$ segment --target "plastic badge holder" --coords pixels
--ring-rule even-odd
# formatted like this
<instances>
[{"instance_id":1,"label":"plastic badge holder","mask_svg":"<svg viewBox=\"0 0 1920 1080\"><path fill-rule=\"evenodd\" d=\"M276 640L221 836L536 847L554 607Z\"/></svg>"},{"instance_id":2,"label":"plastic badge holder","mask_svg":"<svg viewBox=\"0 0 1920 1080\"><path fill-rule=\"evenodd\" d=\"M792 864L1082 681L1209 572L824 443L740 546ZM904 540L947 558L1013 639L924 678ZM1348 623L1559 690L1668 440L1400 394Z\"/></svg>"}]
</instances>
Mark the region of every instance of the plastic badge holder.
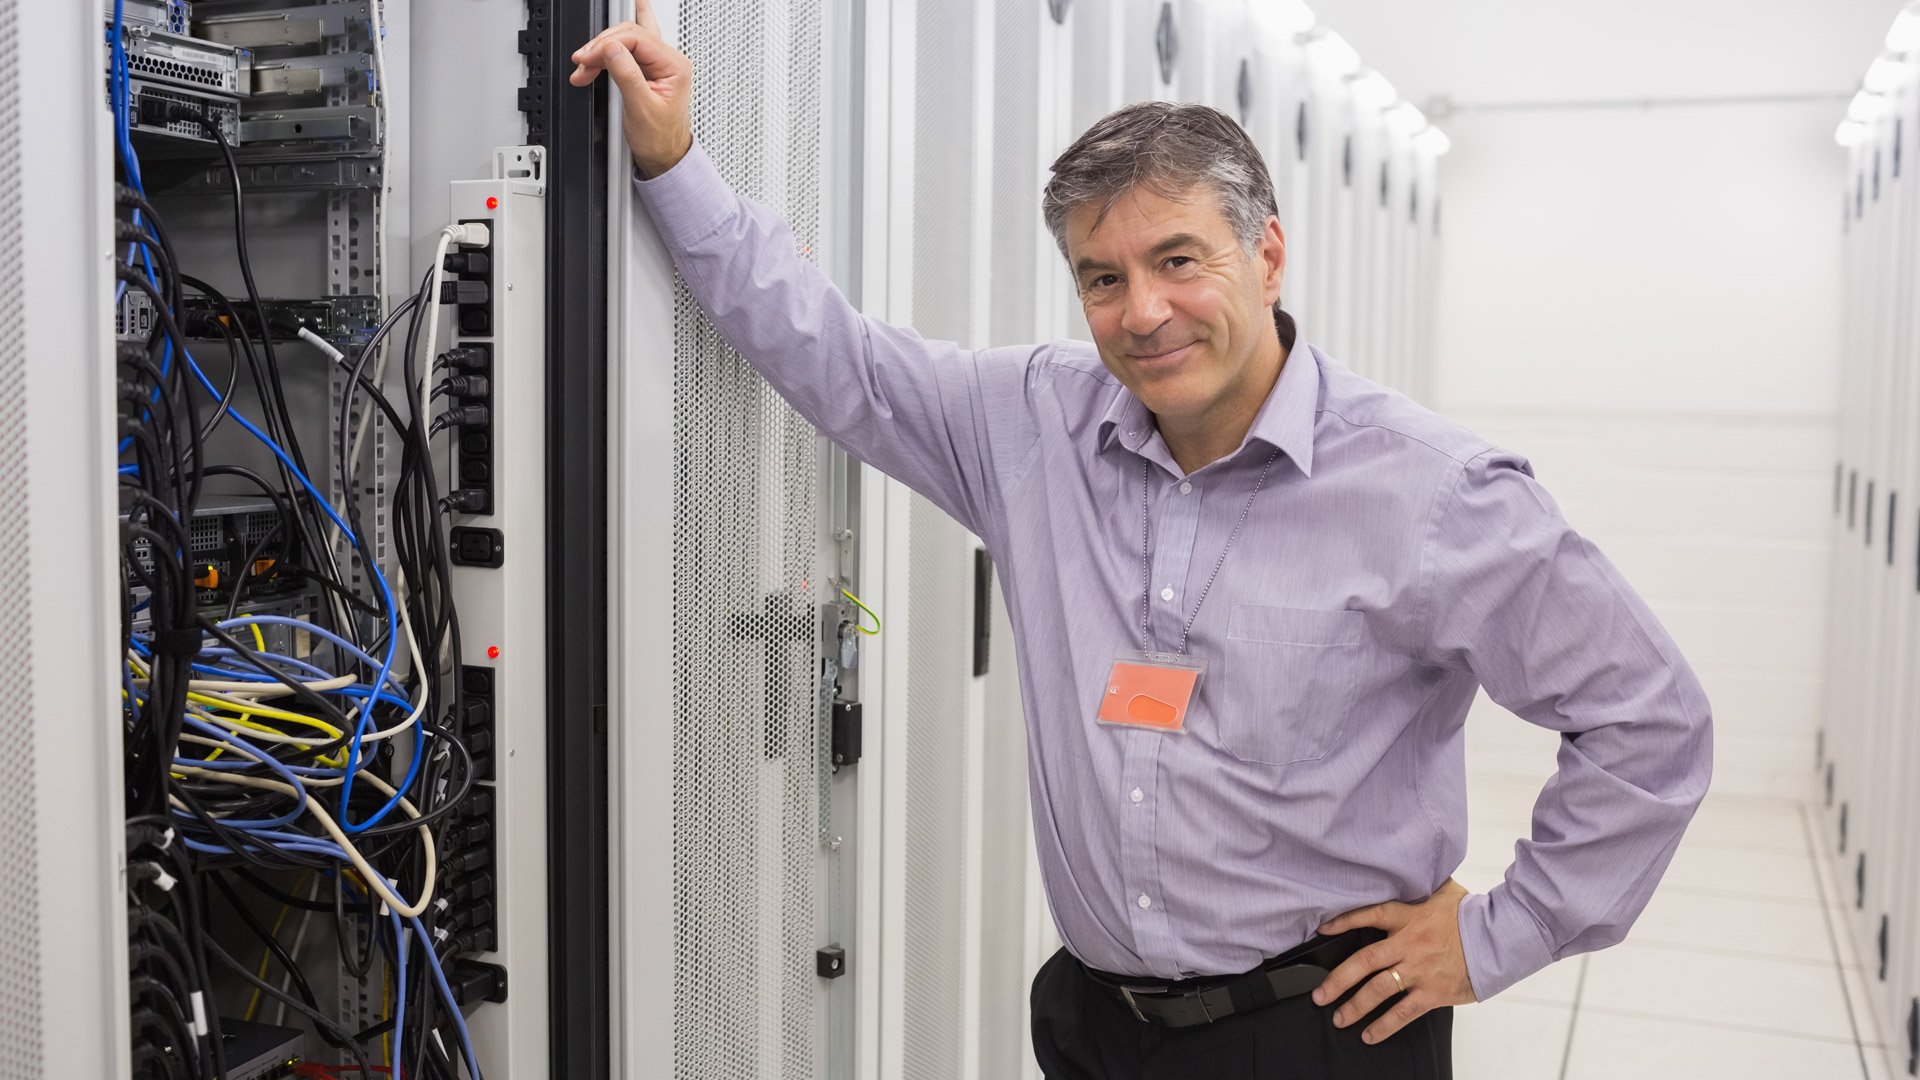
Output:
<instances>
[{"instance_id":1,"label":"plastic badge holder","mask_svg":"<svg viewBox=\"0 0 1920 1080\"><path fill-rule=\"evenodd\" d=\"M1098 723L1172 733L1184 732L1186 719L1192 699L1206 670L1206 661L1192 656L1134 651L1121 651L1116 656L1097 715Z\"/></svg>"}]
</instances>

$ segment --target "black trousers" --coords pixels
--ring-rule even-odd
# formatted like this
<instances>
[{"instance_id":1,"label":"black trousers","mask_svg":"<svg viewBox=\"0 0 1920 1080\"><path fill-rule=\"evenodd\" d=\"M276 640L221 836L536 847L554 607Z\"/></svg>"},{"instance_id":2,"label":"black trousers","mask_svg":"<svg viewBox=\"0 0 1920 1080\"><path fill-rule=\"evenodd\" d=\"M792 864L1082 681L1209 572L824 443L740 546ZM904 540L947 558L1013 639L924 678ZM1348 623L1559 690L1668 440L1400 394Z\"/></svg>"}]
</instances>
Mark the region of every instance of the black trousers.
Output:
<instances>
[{"instance_id":1,"label":"black trousers","mask_svg":"<svg viewBox=\"0 0 1920 1080\"><path fill-rule=\"evenodd\" d=\"M1108 996L1079 961L1062 948L1037 973L1031 991L1032 1036L1036 1057L1048 1080L1444 1080L1452 1078L1451 1008L1433 1009L1378 1045L1364 1045L1359 1034L1396 999L1390 999L1364 1021L1339 1030L1330 1019L1339 1002L1316 1007L1310 995L1299 995L1252 1012L1230 1016L1217 1023L1175 1029L1140 1021L1124 1003Z\"/></svg>"}]
</instances>

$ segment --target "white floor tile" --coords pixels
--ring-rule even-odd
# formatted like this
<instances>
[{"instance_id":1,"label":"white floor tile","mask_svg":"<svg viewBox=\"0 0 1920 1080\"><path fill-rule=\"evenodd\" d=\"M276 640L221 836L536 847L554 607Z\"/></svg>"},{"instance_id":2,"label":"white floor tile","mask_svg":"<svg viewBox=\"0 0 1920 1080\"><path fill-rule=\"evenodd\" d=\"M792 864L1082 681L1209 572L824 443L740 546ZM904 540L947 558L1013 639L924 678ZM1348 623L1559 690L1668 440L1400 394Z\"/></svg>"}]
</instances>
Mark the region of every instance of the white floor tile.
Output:
<instances>
[{"instance_id":1,"label":"white floor tile","mask_svg":"<svg viewBox=\"0 0 1920 1080\"><path fill-rule=\"evenodd\" d=\"M1875 975L1856 969L1847 969L1842 976L1859 1038L1863 1044L1874 1046L1890 1044L1889 1034L1900 1032L1902 1025L1899 1017L1887 1015L1888 997L1886 984L1879 983Z\"/></svg>"},{"instance_id":2,"label":"white floor tile","mask_svg":"<svg viewBox=\"0 0 1920 1080\"><path fill-rule=\"evenodd\" d=\"M1455 1008L1453 1038L1455 1075L1467 1080L1552 1080L1560 1075L1572 1016L1572 1006L1506 1000L1505 995L1493 1001Z\"/></svg>"},{"instance_id":3,"label":"white floor tile","mask_svg":"<svg viewBox=\"0 0 1920 1080\"><path fill-rule=\"evenodd\" d=\"M1784 800L1769 800L1710 795L1697 812L1687 831L1688 840L1716 846L1751 847L1793 853L1804 853L1807 849L1807 840L1798 804Z\"/></svg>"},{"instance_id":4,"label":"white floor tile","mask_svg":"<svg viewBox=\"0 0 1920 1080\"><path fill-rule=\"evenodd\" d=\"M1838 972L1831 962L1811 963L1699 952L1627 943L1592 955L1582 997L1582 1017L1591 1009L1665 1017L1677 1020L1725 1025L1798 1036L1854 1041L1854 1031Z\"/></svg>"},{"instance_id":5,"label":"white floor tile","mask_svg":"<svg viewBox=\"0 0 1920 1080\"><path fill-rule=\"evenodd\" d=\"M1848 1080L1861 1074L1859 1050L1850 1042L1800 1038L1756 1030L1737 1030L1644 1017L1591 1012L1583 1008L1575 1025L1565 1080Z\"/></svg>"},{"instance_id":6,"label":"white floor tile","mask_svg":"<svg viewBox=\"0 0 1920 1080\"><path fill-rule=\"evenodd\" d=\"M1866 1080L1892 1080L1897 1076L1906 1077L1904 1060L1896 1060L1897 1054L1884 1048L1867 1048L1864 1052Z\"/></svg>"},{"instance_id":7,"label":"white floor tile","mask_svg":"<svg viewBox=\"0 0 1920 1080\"><path fill-rule=\"evenodd\" d=\"M1821 892L1815 881L1814 865L1807 855L1782 852L1718 847L1683 841L1663 879L1662 886L1712 894L1820 902Z\"/></svg>"},{"instance_id":8,"label":"white floor tile","mask_svg":"<svg viewBox=\"0 0 1920 1080\"><path fill-rule=\"evenodd\" d=\"M1472 893L1485 893L1502 882L1508 864L1504 862L1498 863L1482 863L1465 863L1453 872L1452 877Z\"/></svg>"},{"instance_id":9,"label":"white floor tile","mask_svg":"<svg viewBox=\"0 0 1920 1080\"><path fill-rule=\"evenodd\" d=\"M1468 813L1472 820L1527 822L1531 820L1533 808L1547 778L1485 772L1468 774Z\"/></svg>"},{"instance_id":10,"label":"white floor tile","mask_svg":"<svg viewBox=\"0 0 1920 1080\"><path fill-rule=\"evenodd\" d=\"M1834 961L1824 912L1818 902L1707 895L1676 889L1659 889L1629 933L1629 943L1686 947L1824 963Z\"/></svg>"},{"instance_id":11,"label":"white floor tile","mask_svg":"<svg viewBox=\"0 0 1920 1080\"><path fill-rule=\"evenodd\" d=\"M1508 1000L1542 1004L1573 1006L1579 989L1581 971L1587 959L1584 955L1553 964L1516 984L1495 998L1493 1003Z\"/></svg>"},{"instance_id":12,"label":"white floor tile","mask_svg":"<svg viewBox=\"0 0 1920 1080\"><path fill-rule=\"evenodd\" d=\"M1526 821L1474 821L1469 822L1467 850L1464 863L1477 866L1498 866L1503 868L1513 861L1515 844L1531 835L1531 824Z\"/></svg>"}]
</instances>

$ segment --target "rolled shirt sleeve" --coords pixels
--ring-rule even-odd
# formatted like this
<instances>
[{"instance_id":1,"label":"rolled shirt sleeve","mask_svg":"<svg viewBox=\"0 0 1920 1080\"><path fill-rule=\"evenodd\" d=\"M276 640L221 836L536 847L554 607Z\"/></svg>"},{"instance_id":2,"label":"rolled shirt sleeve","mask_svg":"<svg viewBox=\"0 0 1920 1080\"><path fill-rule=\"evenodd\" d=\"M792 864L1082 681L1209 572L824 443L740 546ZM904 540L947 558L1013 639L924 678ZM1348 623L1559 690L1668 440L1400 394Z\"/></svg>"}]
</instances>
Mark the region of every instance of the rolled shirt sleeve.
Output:
<instances>
[{"instance_id":1,"label":"rolled shirt sleeve","mask_svg":"<svg viewBox=\"0 0 1920 1080\"><path fill-rule=\"evenodd\" d=\"M1494 449L1465 463L1432 508L1424 573L1434 662L1472 671L1493 700L1532 723L1561 733L1557 770L1535 804L1530 839L1521 840L1502 884L1462 902L1458 920L1475 997L1484 1001L1555 960L1620 942L1648 901L1708 786L1711 769L1711 715L1704 692L1668 634L1607 559L1568 525L1523 458Z\"/></svg>"},{"instance_id":2,"label":"rolled shirt sleeve","mask_svg":"<svg viewBox=\"0 0 1920 1080\"><path fill-rule=\"evenodd\" d=\"M802 253L789 225L772 209L735 193L697 142L682 161L656 178L635 180L635 188L694 298L726 340L811 424L853 454L922 493L977 534L985 536L995 514L1000 471L1027 457L1035 441L1032 413L1025 407L1030 363L1045 347L970 350L861 314Z\"/></svg>"}]
</instances>

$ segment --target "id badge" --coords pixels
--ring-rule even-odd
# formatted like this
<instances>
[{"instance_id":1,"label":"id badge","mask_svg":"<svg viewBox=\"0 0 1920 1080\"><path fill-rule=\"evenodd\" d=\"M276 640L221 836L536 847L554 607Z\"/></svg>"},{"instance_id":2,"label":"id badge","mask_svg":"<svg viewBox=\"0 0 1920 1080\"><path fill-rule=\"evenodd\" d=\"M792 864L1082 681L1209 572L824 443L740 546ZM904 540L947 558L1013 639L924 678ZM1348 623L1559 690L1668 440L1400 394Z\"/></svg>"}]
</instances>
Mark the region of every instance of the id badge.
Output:
<instances>
[{"instance_id":1,"label":"id badge","mask_svg":"<svg viewBox=\"0 0 1920 1080\"><path fill-rule=\"evenodd\" d=\"M1189 656L1121 650L1116 656L1096 718L1105 724L1169 732L1183 732L1190 704L1206 668L1206 661Z\"/></svg>"}]
</instances>

